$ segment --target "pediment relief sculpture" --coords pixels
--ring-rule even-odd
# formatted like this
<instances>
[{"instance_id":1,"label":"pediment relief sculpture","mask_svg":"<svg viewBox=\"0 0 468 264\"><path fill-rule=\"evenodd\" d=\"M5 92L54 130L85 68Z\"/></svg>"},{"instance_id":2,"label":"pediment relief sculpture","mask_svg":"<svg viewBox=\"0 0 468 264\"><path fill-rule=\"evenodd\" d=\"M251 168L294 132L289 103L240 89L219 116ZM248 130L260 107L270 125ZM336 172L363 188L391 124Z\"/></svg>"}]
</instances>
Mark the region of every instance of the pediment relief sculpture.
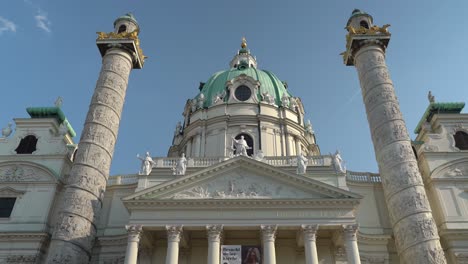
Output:
<instances>
[{"instance_id":1,"label":"pediment relief sculpture","mask_svg":"<svg viewBox=\"0 0 468 264\"><path fill-rule=\"evenodd\" d=\"M292 186L285 185L281 183L268 178L260 176L248 175L231 174L216 178L212 181L204 183L194 187L163 197L163 199L273 199L304 198L319 198L323 196L315 193L311 193Z\"/></svg>"}]
</instances>

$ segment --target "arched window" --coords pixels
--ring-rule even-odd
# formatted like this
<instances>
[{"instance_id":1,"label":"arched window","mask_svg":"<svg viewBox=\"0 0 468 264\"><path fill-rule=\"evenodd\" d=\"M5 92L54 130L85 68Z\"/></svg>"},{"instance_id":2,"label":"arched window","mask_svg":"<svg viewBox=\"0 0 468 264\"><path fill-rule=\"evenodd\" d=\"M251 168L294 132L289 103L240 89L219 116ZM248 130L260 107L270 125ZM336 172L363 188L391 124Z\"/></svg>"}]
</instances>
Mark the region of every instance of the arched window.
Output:
<instances>
[{"instance_id":1,"label":"arched window","mask_svg":"<svg viewBox=\"0 0 468 264\"><path fill-rule=\"evenodd\" d=\"M18 154L32 154L35 150L36 152L36 145L38 140L35 136L31 135L29 135L21 139L21 140L18 146L15 150L17 153Z\"/></svg>"},{"instance_id":2,"label":"arched window","mask_svg":"<svg viewBox=\"0 0 468 264\"><path fill-rule=\"evenodd\" d=\"M246 150L248 156L252 156L254 152L253 144L253 140L251 136L245 133L240 133L242 134L238 134L235 138L236 140L240 140L243 136L243 138L248 146L250 148ZM234 144L234 152L235 154L237 150L236 148L236 144Z\"/></svg>"},{"instance_id":3,"label":"arched window","mask_svg":"<svg viewBox=\"0 0 468 264\"><path fill-rule=\"evenodd\" d=\"M455 141L455 145L458 149L463 150L468 150L468 134L462 131L457 131L454 136Z\"/></svg>"},{"instance_id":4,"label":"arched window","mask_svg":"<svg viewBox=\"0 0 468 264\"><path fill-rule=\"evenodd\" d=\"M121 25L118 30L118 33L121 33L126 31L126 26L125 25Z\"/></svg>"},{"instance_id":5,"label":"arched window","mask_svg":"<svg viewBox=\"0 0 468 264\"><path fill-rule=\"evenodd\" d=\"M368 29L369 29L369 25L368 25L367 21L363 20L361 21L360 22L360 26L365 28Z\"/></svg>"}]
</instances>

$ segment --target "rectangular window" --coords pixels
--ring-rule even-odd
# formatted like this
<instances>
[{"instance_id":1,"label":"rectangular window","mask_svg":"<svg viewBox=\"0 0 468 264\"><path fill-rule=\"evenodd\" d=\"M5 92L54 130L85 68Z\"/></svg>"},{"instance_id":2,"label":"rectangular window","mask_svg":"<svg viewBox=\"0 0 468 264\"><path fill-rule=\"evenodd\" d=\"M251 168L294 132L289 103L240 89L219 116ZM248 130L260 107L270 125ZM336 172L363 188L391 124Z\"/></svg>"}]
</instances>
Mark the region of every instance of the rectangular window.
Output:
<instances>
[{"instance_id":1,"label":"rectangular window","mask_svg":"<svg viewBox=\"0 0 468 264\"><path fill-rule=\"evenodd\" d=\"M16 198L12 197L14 198L0 198L0 218L6 218L10 217L12 211L16 200Z\"/></svg>"}]
</instances>

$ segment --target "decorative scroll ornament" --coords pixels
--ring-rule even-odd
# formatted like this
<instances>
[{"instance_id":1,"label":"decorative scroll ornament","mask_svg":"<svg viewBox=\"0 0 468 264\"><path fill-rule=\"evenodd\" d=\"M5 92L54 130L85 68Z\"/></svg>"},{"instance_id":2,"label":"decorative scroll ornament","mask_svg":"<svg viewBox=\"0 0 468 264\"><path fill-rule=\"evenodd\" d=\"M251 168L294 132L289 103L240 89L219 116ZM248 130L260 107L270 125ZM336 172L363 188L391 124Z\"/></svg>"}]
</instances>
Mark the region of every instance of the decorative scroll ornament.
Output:
<instances>
[{"instance_id":1,"label":"decorative scroll ornament","mask_svg":"<svg viewBox=\"0 0 468 264\"><path fill-rule=\"evenodd\" d=\"M142 61L144 62L144 60L148 57L143 54L143 51L140 46L140 42L138 37L139 31L137 28L136 30L135 30L131 32L125 32L117 33L111 32L107 33L103 32L95 32L99 35L98 36L97 40L103 40L110 39L108 40L123 39L131 39L135 41L135 44L137 48L138 54Z\"/></svg>"}]
</instances>

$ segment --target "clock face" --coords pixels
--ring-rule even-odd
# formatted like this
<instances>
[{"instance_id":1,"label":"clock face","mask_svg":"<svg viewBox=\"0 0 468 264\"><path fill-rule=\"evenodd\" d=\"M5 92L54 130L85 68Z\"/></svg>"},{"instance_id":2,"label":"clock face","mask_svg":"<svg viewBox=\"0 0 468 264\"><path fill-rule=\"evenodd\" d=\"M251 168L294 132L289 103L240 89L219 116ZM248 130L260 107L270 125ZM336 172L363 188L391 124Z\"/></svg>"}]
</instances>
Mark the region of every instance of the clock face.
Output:
<instances>
[{"instance_id":1,"label":"clock face","mask_svg":"<svg viewBox=\"0 0 468 264\"><path fill-rule=\"evenodd\" d=\"M237 88L235 91L235 97L240 101L244 101L248 100L251 96L251 92L250 88L244 85L242 85L238 87Z\"/></svg>"}]
</instances>

